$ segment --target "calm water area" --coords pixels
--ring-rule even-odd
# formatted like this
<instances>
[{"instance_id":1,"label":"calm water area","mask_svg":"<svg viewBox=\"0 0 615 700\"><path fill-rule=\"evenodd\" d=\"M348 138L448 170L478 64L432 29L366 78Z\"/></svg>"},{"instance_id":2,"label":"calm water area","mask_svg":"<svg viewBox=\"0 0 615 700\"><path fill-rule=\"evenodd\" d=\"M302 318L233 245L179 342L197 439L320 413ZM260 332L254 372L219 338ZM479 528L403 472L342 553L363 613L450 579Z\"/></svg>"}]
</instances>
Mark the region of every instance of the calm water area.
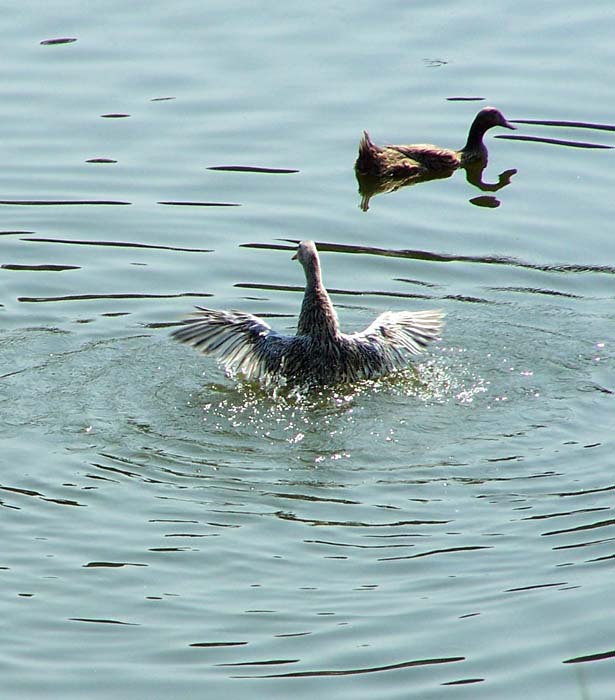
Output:
<instances>
[{"instance_id":1,"label":"calm water area","mask_svg":"<svg viewBox=\"0 0 615 700\"><path fill-rule=\"evenodd\" d=\"M615 6L611 3L452 0L404 2L148 2L23 0L6 4L1 14L0 334L0 695L3 699L332 698L339 700L523 699L610 700L615 697L615 235ZM233 382L215 362L170 339L170 331L194 305L254 312L282 331L294 333L303 291L303 270L291 257L301 238L318 242L325 281L345 330L360 330L381 312L441 308L447 313L444 332L403 377L302 395L278 394ZM361 198L353 167L363 129L378 143L428 143L461 148L476 111L491 104L517 123L517 131L488 131L489 166L470 182L463 173Z\"/></svg>"}]
</instances>

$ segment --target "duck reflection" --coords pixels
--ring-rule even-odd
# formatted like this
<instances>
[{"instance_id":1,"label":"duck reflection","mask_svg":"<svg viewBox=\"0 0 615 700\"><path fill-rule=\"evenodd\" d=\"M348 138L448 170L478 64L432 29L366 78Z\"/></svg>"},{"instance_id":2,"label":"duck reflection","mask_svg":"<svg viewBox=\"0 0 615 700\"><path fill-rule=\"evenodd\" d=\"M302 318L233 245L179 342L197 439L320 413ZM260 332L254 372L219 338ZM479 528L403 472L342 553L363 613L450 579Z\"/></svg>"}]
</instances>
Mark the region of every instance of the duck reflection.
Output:
<instances>
[{"instance_id":1,"label":"duck reflection","mask_svg":"<svg viewBox=\"0 0 615 700\"><path fill-rule=\"evenodd\" d=\"M447 170L429 171L401 176L379 176L362 173L359 169L355 167L355 174L357 179L361 210L365 212L369 209L371 198L377 195L394 192L402 188L437 179L444 179L453 175L458 168L451 168ZM516 173L517 169L509 169L499 174L497 182L490 183L483 180L483 174L487 164L487 158L482 161L473 163L461 167L465 172L467 182L481 191L492 193L496 192L510 184L512 178ZM470 203L480 206L497 207L500 203L496 197L490 196L471 198Z\"/></svg>"}]
</instances>

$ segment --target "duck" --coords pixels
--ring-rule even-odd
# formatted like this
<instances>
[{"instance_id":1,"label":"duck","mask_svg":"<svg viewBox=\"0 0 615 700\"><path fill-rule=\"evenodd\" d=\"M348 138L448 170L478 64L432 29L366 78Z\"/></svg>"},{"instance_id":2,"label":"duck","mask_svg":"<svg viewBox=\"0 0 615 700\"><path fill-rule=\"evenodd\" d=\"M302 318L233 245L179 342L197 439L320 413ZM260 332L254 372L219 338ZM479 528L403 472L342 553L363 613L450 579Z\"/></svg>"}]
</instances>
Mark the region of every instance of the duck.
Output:
<instances>
[{"instance_id":1,"label":"duck","mask_svg":"<svg viewBox=\"0 0 615 700\"><path fill-rule=\"evenodd\" d=\"M292 258L303 266L306 282L295 335L287 335L274 330L264 319L243 311L222 311L197 306L195 311L172 332L173 338L217 359L229 376L267 386L286 385L317 388L369 379L376 379L407 367L411 357L423 351L429 343L437 339L443 327L443 314L442 310L384 311L363 331L348 334L341 331L336 311L323 282L318 251L313 240L300 241Z\"/></svg>"},{"instance_id":2,"label":"duck","mask_svg":"<svg viewBox=\"0 0 615 700\"><path fill-rule=\"evenodd\" d=\"M417 175L433 172L451 173L456 169L481 161L486 164L488 153L483 141L484 133L493 127L498 126L514 130L516 127L509 123L500 111L493 107L485 107L478 112L470 127L466 143L461 149L457 150L443 148L429 144L391 145L379 146L373 143L367 131L364 131L359 146L359 153L354 167L358 172L379 177L399 177Z\"/></svg>"}]
</instances>

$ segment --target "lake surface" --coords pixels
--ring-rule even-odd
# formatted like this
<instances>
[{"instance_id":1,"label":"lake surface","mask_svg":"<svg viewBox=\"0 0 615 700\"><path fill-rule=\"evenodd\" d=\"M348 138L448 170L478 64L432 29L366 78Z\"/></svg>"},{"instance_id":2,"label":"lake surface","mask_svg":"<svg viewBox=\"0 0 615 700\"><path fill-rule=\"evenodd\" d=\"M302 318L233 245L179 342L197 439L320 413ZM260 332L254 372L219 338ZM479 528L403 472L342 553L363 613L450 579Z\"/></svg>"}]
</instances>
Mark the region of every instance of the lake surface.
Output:
<instances>
[{"instance_id":1,"label":"lake surface","mask_svg":"<svg viewBox=\"0 0 615 700\"><path fill-rule=\"evenodd\" d=\"M1 685L3 698L334 698L338 699L543 698L609 700L615 685L613 617L615 412L615 239L612 235L615 131L591 126L613 124L614 10L611 3L472 2L245 3L24 2L2 12L2 159L0 203L0 351ZM212 360L170 340L169 331L196 304L241 309L267 317L274 327L293 333L303 292L303 271L291 258L298 239L316 239L327 284L345 330L360 330L384 310L441 308L448 314L445 332L403 377L304 396L278 396L234 383ZM463 173L373 196L363 212L353 165L363 128L379 143L429 142L460 148L476 111L492 103L510 119L567 122L564 126L518 123L516 132L488 132L489 162L478 188Z\"/></svg>"}]
</instances>

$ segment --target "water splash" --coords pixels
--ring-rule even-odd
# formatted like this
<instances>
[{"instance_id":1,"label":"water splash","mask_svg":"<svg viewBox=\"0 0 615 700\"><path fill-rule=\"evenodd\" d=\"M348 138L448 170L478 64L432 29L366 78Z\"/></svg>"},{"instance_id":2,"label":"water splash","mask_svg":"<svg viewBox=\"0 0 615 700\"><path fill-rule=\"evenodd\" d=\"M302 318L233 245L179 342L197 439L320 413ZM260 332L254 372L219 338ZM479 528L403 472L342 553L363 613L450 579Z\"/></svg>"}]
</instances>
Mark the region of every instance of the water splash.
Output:
<instances>
[{"instance_id":1,"label":"water splash","mask_svg":"<svg viewBox=\"0 0 615 700\"><path fill-rule=\"evenodd\" d=\"M331 461L350 460L354 465L354 457L380 450L383 444L404 442L409 429L419 442L434 414L456 410L457 406L470 404L478 396L487 391L488 382L468 369L463 352L460 348L441 348L439 353L406 369L376 380L366 380L351 384L310 390L278 385L269 388L247 383L221 384L208 384L190 398L191 409L198 409L206 432L238 440L255 455L265 456L274 461L278 457L316 465Z\"/></svg>"}]
</instances>

